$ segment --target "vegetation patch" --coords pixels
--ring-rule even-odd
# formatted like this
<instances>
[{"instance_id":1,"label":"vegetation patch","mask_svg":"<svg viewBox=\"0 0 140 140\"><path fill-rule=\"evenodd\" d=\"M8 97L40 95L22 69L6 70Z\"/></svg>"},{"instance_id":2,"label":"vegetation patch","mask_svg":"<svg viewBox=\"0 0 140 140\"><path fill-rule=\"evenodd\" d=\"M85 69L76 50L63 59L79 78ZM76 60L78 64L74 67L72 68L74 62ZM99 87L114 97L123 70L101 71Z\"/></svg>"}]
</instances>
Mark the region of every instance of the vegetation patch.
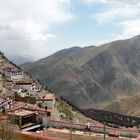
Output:
<instances>
[{"instance_id":1,"label":"vegetation patch","mask_svg":"<svg viewBox=\"0 0 140 140\"><path fill-rule=\"evenodd\" d=\"M57 108L59 111L60 112L64 113L69 120L72 120L74 117L74 113L73 115L72 108L70 106L63 101L59 100L58 103Z\"/></svg>"},{"instance_id":2,"label":"vegetation patch","mask_svg":"<svg viewBox=\"0 0 140 140\"><path fill-rule=\"evenodd\" d=\"M34 97L27 97L29 96L22 97L16 93L15 94L15 101L21 101L26 102L32 104L36 104L36 98Z\"/></svg>"}]
</instances>

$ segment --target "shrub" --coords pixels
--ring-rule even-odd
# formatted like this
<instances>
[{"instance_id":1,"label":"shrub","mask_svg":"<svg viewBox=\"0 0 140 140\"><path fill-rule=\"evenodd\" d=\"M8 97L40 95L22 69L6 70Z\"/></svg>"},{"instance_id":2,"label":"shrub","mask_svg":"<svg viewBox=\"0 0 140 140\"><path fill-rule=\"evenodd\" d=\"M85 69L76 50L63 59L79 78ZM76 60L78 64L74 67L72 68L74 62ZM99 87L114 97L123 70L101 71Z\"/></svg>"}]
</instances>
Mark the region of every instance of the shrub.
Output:
<instances>
[{"instance_id":1,"label":"shrub","mask_svg":"<svg viewBox=\"0 0 140 140\"><path fill-rule=\"evenodd\" d=\"M74 114L73 114L71 109L70 106L63 101L59 101L58 104L57 108L58 108L59 111L65 113L69 120L72 120L74 116Z\"/></svg>"}]
</instances>

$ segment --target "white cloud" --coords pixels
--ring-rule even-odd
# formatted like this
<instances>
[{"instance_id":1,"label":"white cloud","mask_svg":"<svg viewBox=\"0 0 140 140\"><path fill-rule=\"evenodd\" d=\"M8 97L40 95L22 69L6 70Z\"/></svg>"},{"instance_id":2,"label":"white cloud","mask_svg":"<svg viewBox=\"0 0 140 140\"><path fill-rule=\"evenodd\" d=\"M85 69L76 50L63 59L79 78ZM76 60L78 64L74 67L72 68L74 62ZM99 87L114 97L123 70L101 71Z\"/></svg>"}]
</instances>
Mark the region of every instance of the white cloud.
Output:
<instances>
[{"instance_id":1,"label":"white cloud","mask_svg":"<svg viewBox=\"0 0 140 140\"><path fill-rule=\"evenodd\" d=\"M102 3L106 3L107 1L107 0L85 0L83 1L87 4L100 3L98 2ZM108 0L108 3L109 2L113 0Z\"/></svg>"},{"instance_id":2,"label":"white cloud","mask_svg":"<svg viewBox=\"0 0 140 140\"><path fill-rule=\"evenodd\" d=\"M117 40L121 40L130 38L136 36L140 34L140 19L135 19L137 20L130 20L124 21L120 23L119 22L119 27L120 25L121 29L120 33L117 34L113 33L111 34L110 38L103 39L103 40L96 41L92 41L91 44L100 45L110 42Z\"/></svg>"},{"instance_id":3,"label":"white cloud","mask_svg":"<svg viewBox=\"0 0 140 140\"><path fill-rule=\"evenodd\" d=\"M92 4L96 3L100 3L111 4L116 3L120 4L123 3L134 4L139 2L139 0L132 0L134 1L130 0L121 0L123 1L117 0L82 0L87 4L91 4L94 3ZM116 6L116 5L115 4L115 6Z\"/></svg>"},{"instance_id":4,"label":"white cloud","mask_svg":"<svg viewBox=\"0 0 140 140\"><path fill-rule=\"evenodd\" d=\"M114 25L118 28L119 32L118 30L119 33L111 35L111 37L107 39L99 41L96 44L106 43L110 41L129 38L137 35L140 34L140 13L140 1L138 0L122 0L124 1L116 0L84 0L85 3L89 5L101 4L104 5L104 8L100 11L96 13L92 13L90 16L90 18L95 19L98 23L102 25L106 25L111 24L109 25Z\"/></svg>"},{"instance_id":5,"label":"white cloud","mask_svg":"<svg viewBox=\"0 0 140 140\"><path fill-rule=\"evenodd\" d=\"M113 8L102 13L99 13L91 15L91 17L96 19L98 22L102 24L110 22L116 20L124 20L129 18L130 19L139 15L140 13L140 9L138 8L136 8L126 5L123 7L119 7Z\"/></svg>"},{"instance_id":6,"label":"white cloud","mask_svg":"<svg viewBox=\"0 0 140 140\"><path fill-rule=\"evenodd\" d=\"M128 20L120 23L120 26L122 26L122 32L119 34L115 36L119 39L124 39L132 37L140 34L140 19L135 19L137 20Z\"/></svg>"},{"instance_id":7,"label":"white cloud","mask_svg":"<svg viewBox=\"0 0 140 140\"><path fill-rule=\"evenodd\" d=\"M136 0L132 1L128 0L124 1L116 0L101 0L97 1L91 0L85 0L88 4L89 2L89 1L94 4L95 2L98 3L103 3L106 7L102 12L94 13L90 15L90 17L96 19L99 23L103 24L116 20L122 20L134 18L138 16L140 16L140 1Z\"/></svg>"},{"instance_id":8,"label":"white cloud","mask_svg":"<svg viewBox=\"0 0 140 140\"><path fill-rule=\"evenodd\" d=\"M69 5L70 1L68 0L21 0L23 1L15 0L0 0L0 41L1 47L0 49L7 53L20 54L26 54L30 55L33 53L37 55L37 56L41 56L39 49L44 49L42 53L45 53L46 47L42 47L42 44L40 46L40 43L46 43L50 38L53 38L57 36L52 33L51 32L51 28L58 26L74 19L74 15L69 11ZM18 50L16 51L11 51L13 50Z\"/></svg>"},{"instance_id":9,"label":"white cloud","mask_svg":"<svg viewBox=\"0 0 140 140\"><path fill-rule=\"evenodd\" d=\"M53 32L56 27L60 25L64 24L74 19L76 17L70 12L71 0L0 0L0 50L1 50L7 53L22 55L33 55L38 58L43 57L49 54L53 50L48 44L51 39L57 37ZM124 1L116 0L82 0L88 5L92 5L100 3L105 6L100 12L91 14L91 17L97 20L99 23L104 24L113 21L117 23L121 30L119 34L114 34L111 39L101 40L95 44L99 44L117 39L121 39L131 37L140 33L140 28L139 30L140 21L136 18L140 18L140 0L122 0ZM91 42L92 45L95 42ZM79 1L81 0L76 0Z\"/></svg>"}]
</instances>

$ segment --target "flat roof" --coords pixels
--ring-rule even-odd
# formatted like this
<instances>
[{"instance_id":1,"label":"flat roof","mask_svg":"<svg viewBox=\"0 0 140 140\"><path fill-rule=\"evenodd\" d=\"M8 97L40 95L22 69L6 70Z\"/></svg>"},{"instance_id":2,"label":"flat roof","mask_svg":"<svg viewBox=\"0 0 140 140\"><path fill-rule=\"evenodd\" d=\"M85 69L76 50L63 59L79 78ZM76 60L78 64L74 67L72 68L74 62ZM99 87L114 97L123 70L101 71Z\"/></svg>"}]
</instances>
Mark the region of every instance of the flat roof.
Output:
<instances>
[{"instance_id":1,"label":"flat roof","mask_svg":"<svg viewBox=\"0 0 140 140\"><path fill-rule=\"evenodd\" d=\"M33 115L35 112L23 109L21 109L11 112L6 113L9 115L20 117L23 117Z\"/></svg>"},{"instance_id":2,"label":"flat roof","mask_svg":"<svg viewBox=\"0 0 140 140\"><path fill-rule=\"evenodd\" d=\"M44 100L48 100L53 99L55 98L54 94L50 93L46 94L46 96L44 98Z\"/></svg>"}]
</instances>

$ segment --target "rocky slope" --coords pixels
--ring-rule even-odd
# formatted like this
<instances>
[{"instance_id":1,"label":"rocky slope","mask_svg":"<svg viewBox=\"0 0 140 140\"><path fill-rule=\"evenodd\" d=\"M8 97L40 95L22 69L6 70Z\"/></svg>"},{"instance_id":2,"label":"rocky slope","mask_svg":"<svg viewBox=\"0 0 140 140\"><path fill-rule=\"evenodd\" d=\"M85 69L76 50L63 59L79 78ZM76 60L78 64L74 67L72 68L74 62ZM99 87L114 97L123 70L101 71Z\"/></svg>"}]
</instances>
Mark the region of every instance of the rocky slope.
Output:
<instances>
[{"instance_id":1,"label":"rocky slope","mask_svg":"<svg viewBox=\"0 0 140 140\"><path fill-rule=\"evenodd\" d=\"M83 108L87 108L91 107L96 108L96 107L108 109L106 107L107 103L117 102L116 101L121 98L132 96L139 94L140 88L140 36L137 36L130 39L125 40L121 40L105 44L98 47L92 46L83 48L77 47L72 48L63 50L56 53L48 57L32 63L27 64L22 66L23 69L28 72L32 75L40 79L42 83L46 85L54 91L57 95L62 96L66 98L70 101L79 106ZM117 105L114 110L115 111L119 105Z\"/></svg>"}]
</instances>

